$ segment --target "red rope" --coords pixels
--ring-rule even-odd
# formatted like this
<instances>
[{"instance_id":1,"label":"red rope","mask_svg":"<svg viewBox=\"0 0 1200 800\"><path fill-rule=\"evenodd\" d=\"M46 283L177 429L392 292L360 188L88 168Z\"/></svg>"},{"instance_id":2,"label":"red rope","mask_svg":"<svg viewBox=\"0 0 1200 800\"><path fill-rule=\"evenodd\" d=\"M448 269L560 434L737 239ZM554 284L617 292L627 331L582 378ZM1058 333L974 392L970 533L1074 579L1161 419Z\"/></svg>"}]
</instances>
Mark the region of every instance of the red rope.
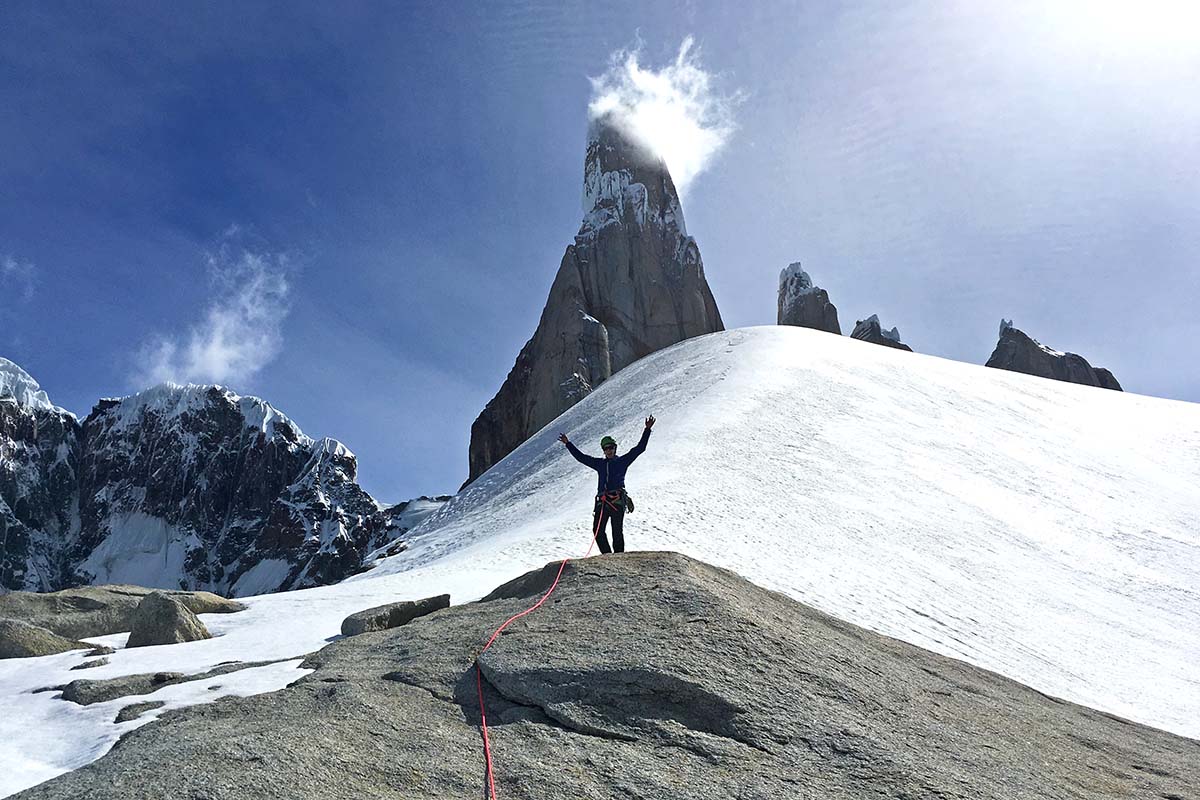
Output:
<instances>
[{"instance_id":1,"label":"red rope","mask_svg":"<svg viewBox=\"0 0 1200 800\"><path fill-rule=\"evenodd\" d=\"M482 687L482 679L479 659L490 647L505 628L515 621L539 608L550 596L557 586L566 565L571 559L565 558L560 565L554 581L542 597L532 606L509 618L495 630L477 655L475 661L477 677L477 685L486 768L486 774L490 800L495 800L497 796L495 790L494 773ZM583 557L588 557L603 525L604 513L603 503L601 503L600 512L597 517L597 523L589 546Z\"/></svg>"}]
</instances>

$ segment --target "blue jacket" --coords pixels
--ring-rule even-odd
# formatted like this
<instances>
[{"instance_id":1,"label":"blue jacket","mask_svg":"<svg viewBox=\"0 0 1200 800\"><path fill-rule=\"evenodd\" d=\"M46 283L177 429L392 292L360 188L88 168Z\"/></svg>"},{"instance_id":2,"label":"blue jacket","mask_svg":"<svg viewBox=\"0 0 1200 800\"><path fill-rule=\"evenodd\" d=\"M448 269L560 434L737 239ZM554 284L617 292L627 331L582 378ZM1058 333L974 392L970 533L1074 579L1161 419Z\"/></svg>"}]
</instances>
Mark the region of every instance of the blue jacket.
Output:
<instances>
[{"instance_id":1,"label":"blue jacket","mask_svg":"<svg viewBox=\"0 0 1200 800\"><path fill-rule=\"evenodd\" d=\"M567 443L566 447L574 458L583 464L597 471L598 475L598 494L625 488L625 477L628 466L645 451L651 432L651 428L645 428L639 441L630 451L620 456L615 456L611 459L589 456L583 453L572 443Z\"/></svg>"}]
</instances>

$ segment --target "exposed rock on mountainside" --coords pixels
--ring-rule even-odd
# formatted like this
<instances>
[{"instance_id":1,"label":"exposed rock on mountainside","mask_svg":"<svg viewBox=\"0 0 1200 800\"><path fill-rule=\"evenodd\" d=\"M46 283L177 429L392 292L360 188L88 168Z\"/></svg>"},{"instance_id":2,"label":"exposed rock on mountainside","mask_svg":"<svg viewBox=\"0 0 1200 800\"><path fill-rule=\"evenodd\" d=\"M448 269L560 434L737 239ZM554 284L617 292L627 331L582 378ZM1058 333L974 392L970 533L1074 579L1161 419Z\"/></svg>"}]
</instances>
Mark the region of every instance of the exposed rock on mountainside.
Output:
<instances>
[{"instance_id":1,"label":"exposed rock on mountainside","mask_svg":"<svg viewBox=\"0 0 1200 800\"><path fill-rule=\"evenodd\" d=\"M841 335L841 331L836 307L830 302L826 291L813 285L811 278L801 267L801 262L794 262L781 272L778 299L778 324L811 328Z\"/></svg>"},{"instance_id":2,"label":"exposed rock on mountainside","mask_svg":"<svg viewBox=\"0 0 1200 800\"><path fill-rule=\"evenodd\" d=\"M998 344L985 366L999 368L1057 380L1122 391L1121 385L1109 370L1093 366L1083 357L1073 353L1063 353L1043 345L1012 325L1011 320L1001 319Z\"/></svg>"},{"instance_id":3,"label":"exposed rock on mountainside","mask_svg":"<svg viewBox=\"0 0 1200 800\"><path fill-rule=\"evenodd\" d=\"M480 660L498 797L599 798L967 797L974 798L1182 798L1200 795L1200 743L1046 696L1001 676L856 627L748 583L734 574L674 554L634 553L571 562L551 602L514 624ZM338 640L306 661L316 671L283 691L174 711L123 738L109 754L92 764L16 795L24 800L103 796L115 800L150 796L250 800L286 795L297 798L437 798L482 796L484 775L473 655L498 623L535 602L553 580L557 563L505 585L481 602L439 611L400 628ZM161 770L162 764L188 764L188 769Z\"/></svg>"},{"instance_id":4,"label":"exposed rock on mountainside","mask_svg":"<svg viewBox=\"0 0 1200 800\"><path fill-rule=\"evenodd\" d=\"M537 327L500 389L473 424L469 453L469 483L550 421L577 402L612 375L639 358L687 338L724 329L720 315L705 278L699 247L687 233L679 198L665 163L604 119L592 122L584 168L584 218L574 243L566 249Z\"/></svg>"},{"instance_id":5,"label":"exposed rock on mountainside","mask_svg":"<svg viewBox=\"0 0 1200 800\"><path fill-rule=\"evenodd\" d=\"M911 348L901 342L898 329L894 327L889 330L883 329L878 316L873 314L865 320L859 320L851 334L852 338L907 351L912 352Z\"/></svg>"},{"instance_id":6,"label":"exposed rock on mountainside","mask_svg":"<svg viewBox=\"0 0 1200 800\"><path fill-rule=\"evenodd\" d=\"M0 360L0 584L7 589L47 591L89 583L126 583L170 589L206 589L222 594L244 595L332 583L363 569L366 555L394 540L442 504L434 501L382 507L356 483L356 456L334 439L312 440L284 415L258 398L239 396L221 387L161 385L127 398L101 400L83 423L52 405L31 377L11 362Z\"/></svg>"}]
</instances>

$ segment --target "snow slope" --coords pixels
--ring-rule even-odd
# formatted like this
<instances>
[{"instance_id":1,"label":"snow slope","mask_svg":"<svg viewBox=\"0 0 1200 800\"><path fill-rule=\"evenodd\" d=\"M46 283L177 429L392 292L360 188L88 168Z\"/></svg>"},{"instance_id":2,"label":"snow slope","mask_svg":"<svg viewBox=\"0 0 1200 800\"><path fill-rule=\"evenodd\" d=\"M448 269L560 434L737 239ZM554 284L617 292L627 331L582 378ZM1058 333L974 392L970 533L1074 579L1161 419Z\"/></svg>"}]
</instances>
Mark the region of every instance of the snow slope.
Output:
<instances>
[{"instance_id":1,"label":"snow slope","mask_svg":"<svg viewBox=\"0 0 1200 800\"><path fill-rule=\"evenodd\" d=\"M630 468L629 488L639 505L625 526L630 549L673 549L724 567L856 624L998 671L1047 693L1200 739L1200 405L1107 391L914 354L801 328L781 326L726 331L681 343L627 367L492 469L407 537L410 549L339 585L253 598L247 612L205 618L218 639L115 653L109 666L69 673L80 653L0 663L0 792L9 793L96 758L123 732L154 717L113 726L116 704L102 715L28 689L78 678L172 669L197 673L223 660L289 659L322 646L351 611L390 601L449 591L455 603L477 598L501 582L553 559L582 555L588 545L594 474L572 460L555 438L563 430L590 453L605 433L629 448L651 412L659 419L646 454ZM278 688L303 674L290 663L223 676L219 691L172 694L172 703Z\"/></svg>"}]
</instances>

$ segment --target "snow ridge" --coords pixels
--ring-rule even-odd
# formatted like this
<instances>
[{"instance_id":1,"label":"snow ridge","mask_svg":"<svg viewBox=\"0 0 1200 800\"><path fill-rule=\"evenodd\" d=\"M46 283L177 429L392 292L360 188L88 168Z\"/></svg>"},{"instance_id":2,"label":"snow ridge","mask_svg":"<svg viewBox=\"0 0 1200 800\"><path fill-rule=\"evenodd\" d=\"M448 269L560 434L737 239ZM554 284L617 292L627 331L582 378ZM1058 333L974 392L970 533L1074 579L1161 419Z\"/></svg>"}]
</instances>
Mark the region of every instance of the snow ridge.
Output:
<instances>
[{"instance_id":1,"label":"snow ridge","mask_svg":"<svg viewBox=\"0 0 1200 800\"><path fill-rule=\"evenodd\" d=\"M18 365L6 358L0 356L0 401L11 400L22 406L36 410L68 415L75 420L75 415L51 403L47 394L33 377Z\"/></svg>"},{"instance_id":2,"label":"snow ridge","mask_svg":"<svg viewBox=\"0 0 1200 800\"><path fill-rule=\"evenodd\" d=\"M307 436L284 414L259 397L240 396L223 386L212 384L178 384L166 382L122 398L106 398L97 406L110 416L110 430L118 431L142 424L144 415L151 413L165 423L180 419L186 415L202 413L216 398L237 407L245 421L245 427L249 430L261 432L269 439L274 437L277 428L287 428L301 446L310 447L315 441Z\"/></svg>"}]
</instances>

